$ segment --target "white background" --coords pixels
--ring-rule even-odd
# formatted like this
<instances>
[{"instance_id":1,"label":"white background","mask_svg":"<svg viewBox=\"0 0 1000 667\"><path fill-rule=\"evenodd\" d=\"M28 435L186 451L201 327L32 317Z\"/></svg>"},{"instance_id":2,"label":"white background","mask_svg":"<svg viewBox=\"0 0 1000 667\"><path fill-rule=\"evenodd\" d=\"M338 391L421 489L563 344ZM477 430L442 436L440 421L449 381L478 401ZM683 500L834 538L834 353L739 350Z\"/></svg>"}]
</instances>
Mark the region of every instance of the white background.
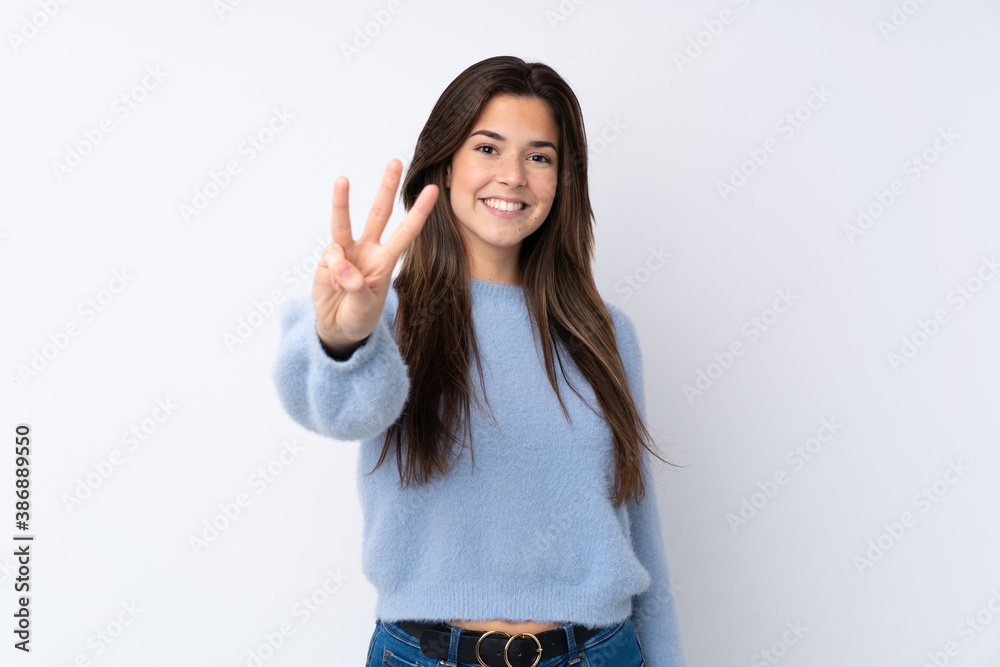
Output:
<instances>
[{"instance_id":1,"label":"white background","mask_svg":"<svg viewBox=\"0 0 1000 667\"><path fill-rule=\"evenodd\" d=\"M248 1L221 13L210 0L165 3L95 2L45 3L16 0L0 11L3 142L0 254L3 371L2 552L3 665L243 665L282 624L294 631L264 665L362 665L373 626L375 593L360 571L361 519L355 483L358 444L327 440L298 427L282 410L270 379L280 324L267 299L305 297L312 258L328 240L332 182L349 176L355 233L359 233L386 162L396 156L406 164L435 99L461 70L484 57L507 54L548 63L568 80L582 103L591 143L591 195L597 213L597 286L633 318L641 338L650 424L669 458L688 467L657 476L662 523L688 666L769 665L760 651L773 649L780 665L822 667L943 664L984 667L1000 660L1000 412L998 405L1000 282L987 267L1000 251L997 197L1000 95L999 6L986 0L805 2L450 2L350 3ZM32 653L22 655L13 644L13 437L18 422L32 428ZM242 169L188 222L180 212L231 159ZM197 554L189 542L243 492L251 503ZM240 145L267 127L275 108L295 116L250 161ZM292 442L303 450L265 487L251 478ZM392 17L350 58L342 52L374 16ZM861 208L888 201L894 179L899 192L870 224L849 234ZM142 610L109 645L96 633L115 632L125 604ZM801 465L793 457L818 431L828 441ZM718 189L737 169L750 174L726 197ZM771 138L775 149L759 167L746 161ZM86 154L68 173L57 168L79 146ZM112 127L90 151L86 145L104 118ZM782 314L768 311L781 290L792 300ZM313 595L325 601L306 617L299 602ZM132 428L147 429L134 448L121 438ZM157 401L177 406L160 423ZM781 119L799 113L794 134ZM135 106L123 118L122 95Z\"/></svg>"}]
</instances>

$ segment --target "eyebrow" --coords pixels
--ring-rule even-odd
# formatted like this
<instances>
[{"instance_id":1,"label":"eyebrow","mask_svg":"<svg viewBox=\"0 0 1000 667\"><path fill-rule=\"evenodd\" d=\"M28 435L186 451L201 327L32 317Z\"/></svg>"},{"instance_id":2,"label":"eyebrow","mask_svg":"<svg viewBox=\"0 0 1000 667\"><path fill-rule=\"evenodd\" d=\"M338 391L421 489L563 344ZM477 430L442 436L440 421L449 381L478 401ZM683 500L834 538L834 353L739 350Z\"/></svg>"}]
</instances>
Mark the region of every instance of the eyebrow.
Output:
<instances>
[{"instance_id":1,"label":"eyebrow","mask_svg":"<svg viewBox=\"0 0 1000 667\"><path fill-rule=\"evenodd\" d=\"M470 136L480 135L484 135L497 141L502 142L506 142L506 138L495 132L483 129L472 133ZM541 148L548 147L556 151L557 151L557 147L552 142L546 141L532 141L527 145L532 148Z\"/></svg>"}]
</instances>

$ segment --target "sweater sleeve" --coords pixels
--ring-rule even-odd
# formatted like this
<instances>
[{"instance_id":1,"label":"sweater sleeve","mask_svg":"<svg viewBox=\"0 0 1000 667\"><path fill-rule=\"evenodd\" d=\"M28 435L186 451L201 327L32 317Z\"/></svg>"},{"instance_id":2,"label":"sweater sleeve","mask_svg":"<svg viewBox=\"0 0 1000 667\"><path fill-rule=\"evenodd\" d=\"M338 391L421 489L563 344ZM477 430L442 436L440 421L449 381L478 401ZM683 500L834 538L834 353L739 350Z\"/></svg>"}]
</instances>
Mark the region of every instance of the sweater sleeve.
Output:
<instances>
[{"instance_id":1,"label":"sweater sleeve","mask_svg":"<svg viewBox=\"0 0 1000 667\"><path fill-rule=\"evenodd\" d=\"M397 299L394 289L390 288L381 318L369 338L345 360L336 360L330 357L323 348L316 329L316 317L311 298L295 299L284 306L281 313L281 337L272 375L281 403L293 420L309 430L338 440L357 441L372 438L387 429L402 413L409 391L408 369L399 351L390 329L395 315Z\"/></svg>"},{"instance_id":2,"label":"sweater sleeve","mask_svg":"<svg viewBox=\"0 0 1000 667\"><path fill-rule=\"evenodd\" d=\"M642 447L646 495L640 503L629 502L626 506L629 519L632 543L637 557L650 576L651 583L648 589L633 598L632 621L640 641L646 667L684 667L684 663L678 622L659 519L655 478L651 474L651 463L657 460ZM633 396L642 419L646 420L646 411L641 352L634 326L624 311L608 303L615 324L617 341Z\"/></svg>"}]
</instances>

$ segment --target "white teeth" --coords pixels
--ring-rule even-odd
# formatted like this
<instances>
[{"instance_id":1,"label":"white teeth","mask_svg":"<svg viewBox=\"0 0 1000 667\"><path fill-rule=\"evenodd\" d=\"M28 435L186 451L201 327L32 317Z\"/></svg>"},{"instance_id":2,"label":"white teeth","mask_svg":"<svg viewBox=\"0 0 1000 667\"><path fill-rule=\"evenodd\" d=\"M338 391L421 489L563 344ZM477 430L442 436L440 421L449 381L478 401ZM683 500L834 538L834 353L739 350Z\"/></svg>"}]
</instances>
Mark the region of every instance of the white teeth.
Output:
<instances>
[{"instance_id":1,"label":"white teeth","mask_svg":"<svg viewBox=\"0 0 1000 667\"><path fill-rule=\"evenodd\" d=\"M507 202L503 200L492 198L488 198L483 200L486 205L492 208L503 211L514 211L519 210L524 207L524 204L519 202Z\"/></svg>"}]
</instances>

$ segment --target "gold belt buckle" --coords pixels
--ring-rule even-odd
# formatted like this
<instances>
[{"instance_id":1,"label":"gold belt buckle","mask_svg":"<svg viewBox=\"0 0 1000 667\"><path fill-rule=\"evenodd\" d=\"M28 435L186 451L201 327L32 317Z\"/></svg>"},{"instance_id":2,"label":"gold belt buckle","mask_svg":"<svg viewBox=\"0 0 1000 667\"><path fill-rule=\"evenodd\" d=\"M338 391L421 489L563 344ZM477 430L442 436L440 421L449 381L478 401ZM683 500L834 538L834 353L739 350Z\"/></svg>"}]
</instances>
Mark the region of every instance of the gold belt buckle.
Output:
<instances>
[{"instance_id":1,"label":"gold belt buckle","mask_svg":"<svg viewBox=\"0 0 1000 667\"><path fill-rule=\"evenodd\" d=\"M499 631L486 631L477 641L475 653L477 660L482 667L490 667L482 661L480 653L480 644L485 637L491 634L501 634L509 637L504 649L504 660L507 667L513 667L509 661L507 654L510 644L516 639L523 636L532 638L538 647L536 658L530 667L535 667L539 663L542 652L542 648L539 640L534 634L525 632L519 633L512 636L505 632Z\"/></svg>"}]
</instances>

